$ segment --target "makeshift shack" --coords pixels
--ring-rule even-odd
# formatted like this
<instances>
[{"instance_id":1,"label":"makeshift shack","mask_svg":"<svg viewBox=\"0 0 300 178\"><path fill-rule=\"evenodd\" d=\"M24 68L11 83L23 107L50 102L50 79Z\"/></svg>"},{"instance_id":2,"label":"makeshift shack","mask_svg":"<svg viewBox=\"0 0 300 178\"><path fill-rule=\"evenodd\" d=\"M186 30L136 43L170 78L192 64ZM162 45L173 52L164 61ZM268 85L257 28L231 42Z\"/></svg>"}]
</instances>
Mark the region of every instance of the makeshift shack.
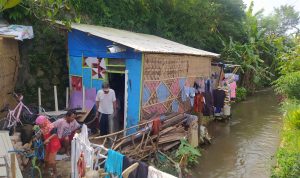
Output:
<instances>
[{"instance_id":1,"label":"makeshift shack","mask_svg":"<svg viewBox=\"0 0 300 178\"><path fill-rule=\"evenodd\" d=\"M8 93L13 91L16 83L18 73L19 61L20 60L18 44L18 40L29 39L33 38L33 34L32 27L16 25L9 25L0 20L0 78L0 110L7 104L11 103Z\"/></svg>"},{"instance_id":2,"label":"makeshift shack","mask_svg":"<svg viewBox=\"0 0 300 178\"><path fill-rule=\"evenodd\" d=\"M88 107L94 103L96 91L100 89L103 82L106 81L110 83L111 88L115 90L119 107L121 122L124 129L138 124L141 119L147 119L155 114L162 114L168 112L184 112L190 109L190 100L187 95L185 88L192 87L195 81L202 79L207 79L211 77L211 62L213 58L218 58L218 54L213 53L190 47L168 40L155 36L98 26L81 24L71 24L71 30L68 34L68 53L69 75L71 91L70 97L71 107L81 107L85 103L84 107Z\"/></svg>"}]
</instances>

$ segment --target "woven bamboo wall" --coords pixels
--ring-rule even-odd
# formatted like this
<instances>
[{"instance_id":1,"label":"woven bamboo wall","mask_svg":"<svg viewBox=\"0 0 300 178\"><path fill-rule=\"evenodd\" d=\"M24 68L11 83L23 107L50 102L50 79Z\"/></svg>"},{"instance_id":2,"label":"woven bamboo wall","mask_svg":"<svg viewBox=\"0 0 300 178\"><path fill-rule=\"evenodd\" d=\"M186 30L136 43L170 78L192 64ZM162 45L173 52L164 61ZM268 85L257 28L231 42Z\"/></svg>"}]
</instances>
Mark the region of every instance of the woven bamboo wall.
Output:
<instances>
[{"instance_id":1,"label":"woven bamboo wall","mask_svg":"<svg viewBox=\"0 0 300 178\"><path fill-rule=\"evenodd\" d=\"M146 118L154 113L161 114L168 112L184 112L190 109L191 106L189 98L185 94L184 90L184 86L193 86L194 82L202 78L206 78L210 77L211 73L211 58L205 57L186 55L160 54L144 54L143 77L143 87L142 110L142 118Z\"/></svg>"},{"instance_id":2,"label":"woven bamboo wall","mask_svg":"<svg viewBox=\"0 0 300 178\"><path fill-rule=\"evenodd\" d=\"M1 97L0 104L0 109L6 104L10 104L12 103L11 98L11 96L7 95L8 92L12 92L15 86L16 81L18 72L19 56L18 43L16 40L9 38L1 38L0 36L0 99Z\"/></svg>"}]
</instances>

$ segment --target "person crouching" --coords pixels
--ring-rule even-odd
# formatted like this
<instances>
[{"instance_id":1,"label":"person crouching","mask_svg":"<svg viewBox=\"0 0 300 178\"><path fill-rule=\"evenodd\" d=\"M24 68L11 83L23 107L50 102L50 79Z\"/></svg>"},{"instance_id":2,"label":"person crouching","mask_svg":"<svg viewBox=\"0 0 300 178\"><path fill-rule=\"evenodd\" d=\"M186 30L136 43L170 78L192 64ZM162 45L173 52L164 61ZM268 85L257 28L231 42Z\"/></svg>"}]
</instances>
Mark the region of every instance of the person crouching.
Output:
<instances>
[{"instance_id":1,"label":"person crouching","mask_svg":"<svg viewBox=\"0 0 300 178\"><path fill-rule=\"evenodd\" d=\"M53 123L54 127L57 128L58 137L60 140L61 145L62 145L65 152L68 156L70 156L70 152L71 142L74 136L75 132L80 131L81 127L81 125L75 120L76 114L74 110L69 110L64 118L59 119Z\"/></svg>"}]
</instances>

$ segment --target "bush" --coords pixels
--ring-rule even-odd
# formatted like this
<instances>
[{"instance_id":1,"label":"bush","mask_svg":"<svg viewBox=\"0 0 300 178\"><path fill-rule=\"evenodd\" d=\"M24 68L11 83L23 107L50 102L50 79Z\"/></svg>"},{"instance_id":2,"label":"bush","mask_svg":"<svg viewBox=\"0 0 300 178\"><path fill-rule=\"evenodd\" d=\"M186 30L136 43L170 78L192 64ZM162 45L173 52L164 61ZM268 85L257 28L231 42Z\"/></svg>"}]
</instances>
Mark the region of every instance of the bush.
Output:
<instances>
[{"instance_id":1,"label":"bush","mask_svg":"<svg viewBox=\"0 0 300 178\"><path fill-rule=\"evenodd\" d=\"M296 71L298 72L293 72L286 75L281 76L278 80L275 81L275 87L276 87L275 91L279 94L284 95L291 99L295 99L300 100L300 94L299 90L300 86L300 71Z\"/></svg>"},{"instance_id":2,"label":"bush","mask_svg":"<svg viewBox=\"0 0 300 178\"><path fill-rule=\"evenodd\" d=\"M187 160L188 165L191 166L192 166L198 163L198 159L201 155L200 151L197 149L192 147L187 141L188 140L183 139L182 138L181 143L177 151L176 152L176 158L180 160L182 157L182 156L186 155L188 159Z\"/></svg>"},{"instance_id":3,"label":"bush","mask_svg":"<svg viewBox=\"0 0 300 178\"><path fill-rule=\"evenodd\" d=\"M236 100L237 102L244 101L245 100L247 96L247 92L246 88L242 87L240 87L236 89Z\"/></svg>"}]
</instances>

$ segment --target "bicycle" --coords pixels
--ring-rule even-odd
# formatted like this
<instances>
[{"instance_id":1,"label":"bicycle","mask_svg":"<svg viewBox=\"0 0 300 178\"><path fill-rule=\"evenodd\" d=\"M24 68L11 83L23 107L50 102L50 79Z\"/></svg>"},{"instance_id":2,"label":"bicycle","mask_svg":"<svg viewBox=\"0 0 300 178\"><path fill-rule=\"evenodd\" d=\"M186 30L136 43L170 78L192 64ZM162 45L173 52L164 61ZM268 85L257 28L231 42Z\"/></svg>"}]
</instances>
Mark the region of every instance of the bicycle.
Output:
<instances>
[{"instance_id":1,"label":"bicycle","mask_svg":"<svg viewBox=\"0 0 300 178\"><path fill-rule=\"evenodd\" d=\"M3 110L2 108L1 112L5 112L6 110L8 112L3 125L3 130L9 130L11 136L14 132L15 128L19 122L22 126L23 124L20 117L22 110L25 109L28 113L32 115L33 114L27 106L22 102L23 98L23 96L21 95L19 95L14 92L13 93L9 93L7 94L11 94L14 96L18 103L16 107L12 110L10 110L8 104Z\"/></svg>"},{"instance_id":2,"label":"bicycle","mask_svg":"<svg viewBox=\"0 0 300 178\"><path fill-rule=\"evenodd\" d=\"M11 150L7 152L9 153L13 153L20 154L26 157L27 158L31 159L31 168L30 175L31 173L31 178L42 178L42 173L40 169L37 165L38 157L34 154L36 153L29 153L29 151L21 150Z\"/></svg>"}]
</instances>

